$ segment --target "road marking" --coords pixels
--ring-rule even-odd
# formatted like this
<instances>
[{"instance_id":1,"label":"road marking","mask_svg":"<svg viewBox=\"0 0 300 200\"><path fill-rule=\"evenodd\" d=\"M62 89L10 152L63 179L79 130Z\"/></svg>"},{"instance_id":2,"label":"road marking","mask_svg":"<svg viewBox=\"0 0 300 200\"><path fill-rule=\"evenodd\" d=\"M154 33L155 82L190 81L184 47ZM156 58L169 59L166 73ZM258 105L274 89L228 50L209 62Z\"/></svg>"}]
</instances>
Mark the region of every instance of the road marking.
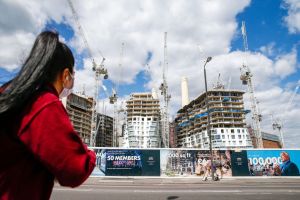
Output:
<instances>
[{"instance_id":1,"label":"road marking","mask_svg":"<svg viewBox=\"0 0 300 200\"><path fill-rule=\"evenodd\" d=\"M151 191L147 190L134 190L135 193L239 193L243 192L239 190L149 190Z\"/></svg>"},{"instance_id":2,"label":"road marking","mask_svg":"<svg viewBox=\"0 0 300 200\"><path fill-rule=\"evenodd\" d=\"M122 181L124 180L100 180L97 182L102 183L100 182L108 183L106 182L119 183L133 183L133 181L127 180Z\"/></svg>"},{"instance_id":3,"label":"road marking","mask_svg":"<svg viewBox=\"0 0 300 200\"><path fill-rule=\"evenodd\" d=\"M77 188L53 188L53 190L58 191L70 191L85 192L89 192L93 190L92 188L87 189Z\"/></svg>"}]
</instances>

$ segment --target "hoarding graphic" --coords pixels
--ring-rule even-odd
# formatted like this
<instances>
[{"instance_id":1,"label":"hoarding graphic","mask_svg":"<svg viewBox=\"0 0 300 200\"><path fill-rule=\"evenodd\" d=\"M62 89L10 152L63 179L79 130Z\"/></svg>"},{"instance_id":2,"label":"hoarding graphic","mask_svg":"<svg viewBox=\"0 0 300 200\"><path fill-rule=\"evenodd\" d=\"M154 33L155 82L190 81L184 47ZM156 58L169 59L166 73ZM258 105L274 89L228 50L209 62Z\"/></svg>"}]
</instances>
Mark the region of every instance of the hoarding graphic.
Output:
<instances>
[{"instance_id":1,"label":"hoarding graphic","mask_svg":"<svg viewBox=\"0 0 300 200\"><path fill-rule=\"evenodd\" d=\"M160 167L159 150L145 150L123 149L96 149L97 154L96 167L98 170L94 171L92 175L112 176L160 176ZM98 175L96 173L99 169Z\"/></svg>"},{"instance_id":2,"label":"hoarding graphic","mask_svg":"<svg viewBox=\"0 0 300 200\"><path fill-rule=\"evenodd\" d=\"M211 167L210 156L210 152L207 150L161 150L161 176L176 177L188 177L190 176L201 177L205 176L206 172L210 174ZM213 168L216 174L220 177L227 177L232 175L230 159L230 151L213 151L213 159L214 161Z\"/></svg>"},{"instance_id":3,"label":"hoarding graphic","mask_svg":"<svg viewBox=\"0 0 300 200\"><path fill-rule=\"evenodd\" d=\"M94 148L97 155L96 162L96 166L91 176L151 176L174 177L196 177L203 178L210 176L212 167L215 176L221 178L235 176L299 176L300 162L300 150L241 150L212 150L213 160L211 164L210 150L184 149L116 149Z\"/></svg>"},{"instance_id":4,"label":"hoarding graphic","mask_svg":"<svg viewBox=\"0 0 300 200\"><path fill-rule=\"evenodd\" d=\"M248 163L249 173L252 176L299 176L300 162L300 154L299 150L247 150Z\"/></svg>"}]
</instances>

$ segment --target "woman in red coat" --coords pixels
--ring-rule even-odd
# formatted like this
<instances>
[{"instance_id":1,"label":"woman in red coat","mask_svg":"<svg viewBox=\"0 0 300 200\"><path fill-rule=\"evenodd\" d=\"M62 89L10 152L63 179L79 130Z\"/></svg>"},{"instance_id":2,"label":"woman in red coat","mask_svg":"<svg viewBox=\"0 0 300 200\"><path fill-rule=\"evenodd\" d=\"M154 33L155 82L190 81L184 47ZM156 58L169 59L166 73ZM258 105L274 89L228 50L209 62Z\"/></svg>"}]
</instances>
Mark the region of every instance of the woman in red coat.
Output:
<instances>
[{"instance_id":1,"label":"woman in red coat","mask_svg":"<svg viewBox=\"0 0 300 200\"><path fill-rule=\"evenodd\" d=\"M58 34L53 32L45 31L38 36L31 51L29 56L22 67L18 75L6 84L0 88L0 200L23 199L49 199L52 191L55 178L63 186L75 187L80 185L88 178L95 166L95 153L87 149L72 126L66 111L58 97L67 94L68 90L72 89L74 81L74 58L70 49L63 43L59 41Z\"/></svg>"}]
</instances>

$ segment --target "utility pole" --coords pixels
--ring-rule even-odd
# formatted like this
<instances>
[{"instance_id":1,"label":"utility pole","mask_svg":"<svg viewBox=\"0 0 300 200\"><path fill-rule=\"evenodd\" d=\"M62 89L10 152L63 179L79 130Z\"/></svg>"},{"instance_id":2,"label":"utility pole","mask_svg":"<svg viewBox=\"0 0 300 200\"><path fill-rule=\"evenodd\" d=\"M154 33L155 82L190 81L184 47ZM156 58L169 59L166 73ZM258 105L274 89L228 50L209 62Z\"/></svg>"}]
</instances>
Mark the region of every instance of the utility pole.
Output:
<instances>
[{"instance_id":1,"label":"utility pole","mask_svg":"<svg viewBox=\"0 0 300 200\"><path fill-rule=\"evenodd\" d=\"M262 117L260 113L259 112L257 101L254 94L254 87L252 81L253 74L251 72L249 68L246 63L246 59L245 57L244 62L244 63L240 69L241 70L241 74L240 78L242 81L243 85L247 85L249 94L250 96L251 107L253 124L253 130L255 135L257 147L259 148L263 148L263 143L262 139L260 122ZM242 25L242 31L244 46L244 53L246 54L248 51L248 46L246 30L245 22L243 20Z\"/></svg>"},{"instance_id":2,"label":"utility pole","mask_svg":"<svg viewBox=\"0 0 300 200\"><path fill-rule=\"evenodd\" d=\"M204 72L205 90L205 95L206 93L205 101L207 113L207 134L209 138L209 149L210 153L211 169L211 173L212 181L214 181L214 167L213 156L212 139L211 129L210 120L210 112L209 103L208 94L207 83L206 68L206 64L212 60L212 57L207 57L207 58L204 64Z\"/></svg>"},{"instance_id":3,"label":"utility pole","mask_svg":"<svg viewBox=\"0 0 300 200\"><path fill-rule=\"evenodd\" d=\"M168 87L165 72L166 74L166 69L168 68L167 53L167 32L165 32L164 35L164 55L163 74L163 84L162 82L159 88L161 91L161 95L163 95L163 99L162 116L162 139L163 143L162 144L164 148L169 148L169 115L168 110L169 102L171 98L171 95L168 94Z\"/></svg>"}]
</instances>

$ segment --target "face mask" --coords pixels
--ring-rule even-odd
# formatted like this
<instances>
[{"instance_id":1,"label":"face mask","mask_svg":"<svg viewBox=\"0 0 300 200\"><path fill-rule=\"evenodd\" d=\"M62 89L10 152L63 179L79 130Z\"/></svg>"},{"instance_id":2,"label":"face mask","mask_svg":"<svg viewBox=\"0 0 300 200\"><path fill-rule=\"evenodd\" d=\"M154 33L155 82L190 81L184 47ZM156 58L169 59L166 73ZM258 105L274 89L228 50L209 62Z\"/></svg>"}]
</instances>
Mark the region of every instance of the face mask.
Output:
<instances>
[{"instance_id":1,"label":"face mask","mask_svg":"<svg viewBox=\"0 0 300 200\"><path fill-rule=\"evenodd\" d=\"M74 79L73 75L69 72L71 79L70 81L69 77L67 77L65 83L63 83L63 89L59 96L60 99L66 97L72 93L73 83L74 85Z\"/></svg>"}]
</instances>

